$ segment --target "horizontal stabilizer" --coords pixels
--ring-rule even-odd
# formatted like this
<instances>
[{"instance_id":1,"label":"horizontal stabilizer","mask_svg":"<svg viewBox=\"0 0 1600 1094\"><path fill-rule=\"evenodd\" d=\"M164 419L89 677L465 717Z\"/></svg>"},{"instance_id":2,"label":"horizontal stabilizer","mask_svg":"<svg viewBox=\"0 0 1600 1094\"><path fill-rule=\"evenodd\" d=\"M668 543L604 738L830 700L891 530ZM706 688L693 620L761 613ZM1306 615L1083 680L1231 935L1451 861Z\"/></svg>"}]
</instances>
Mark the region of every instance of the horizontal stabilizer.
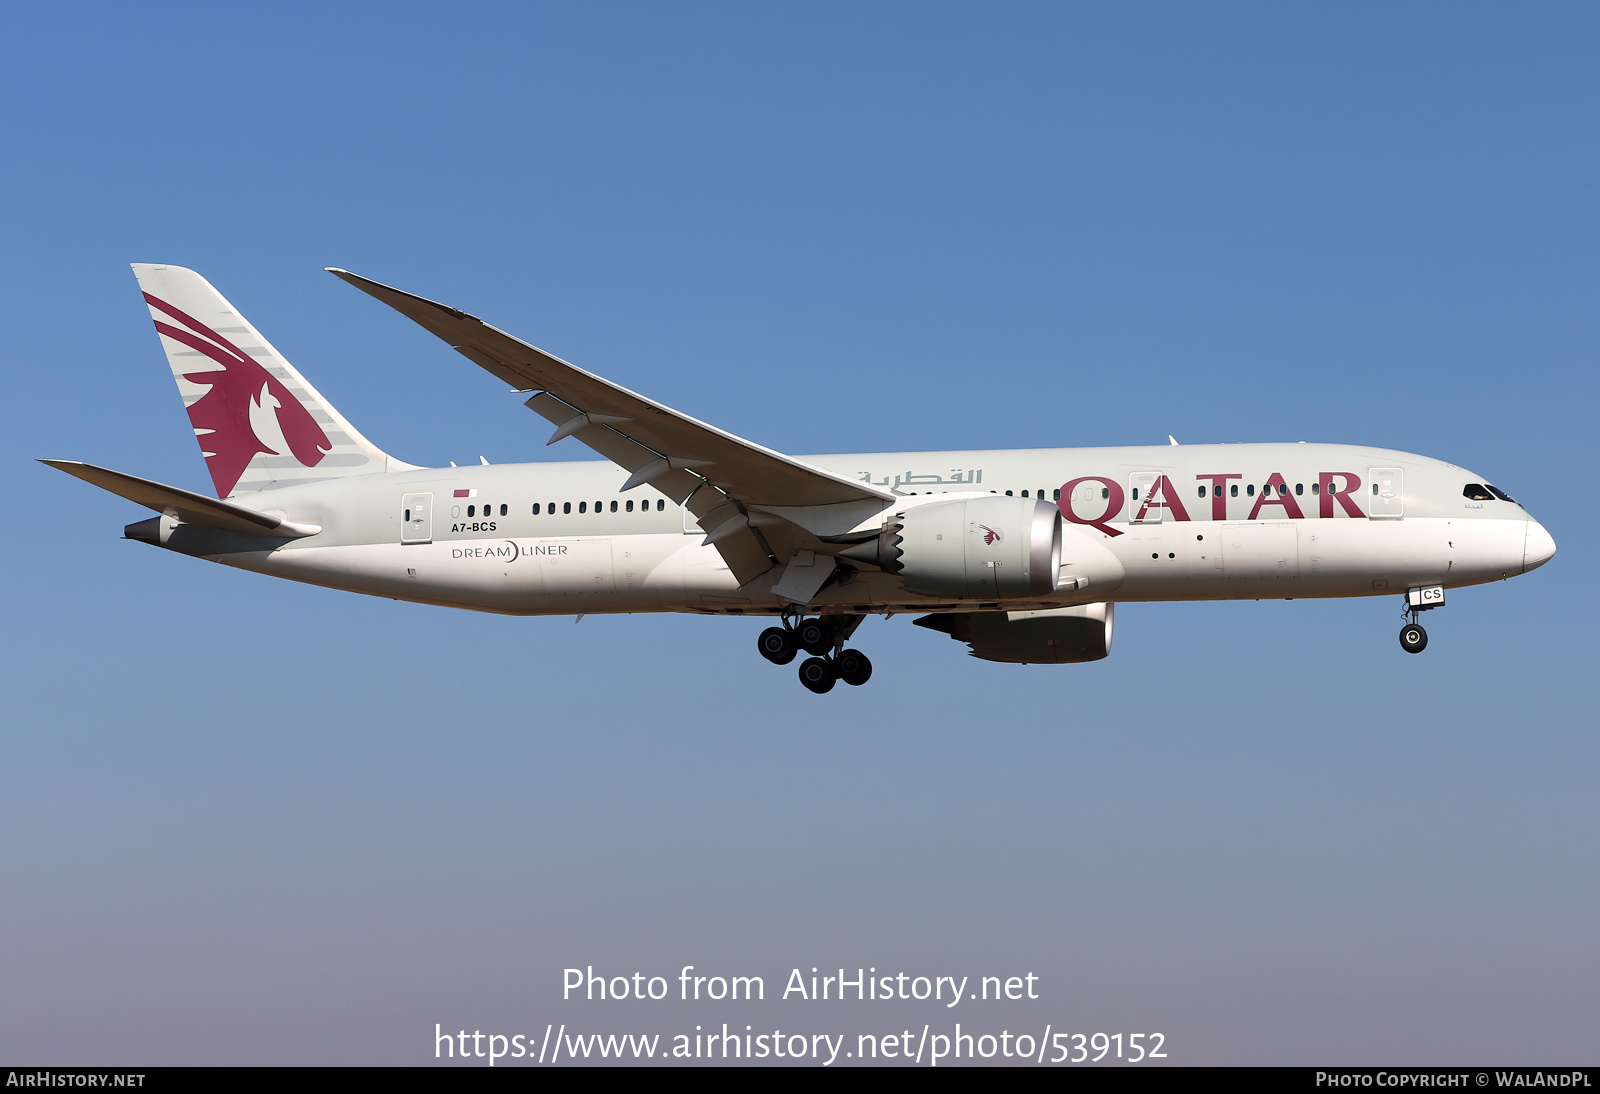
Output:
<instances>
[{"instance_id":1,"label":"horizontal stabilizer","mask_svg":"<svg viewBox=\"0 0 1600 1094\"><path fill-rule=\"evenodd\" d=\"M183 522L250 534L294 538L317 534L322 529L319 525L291 522L278 512L259 512L242 506L100 467L75 461L39 460L44 463L117 495Z\"/></svg>"}]
</instances>

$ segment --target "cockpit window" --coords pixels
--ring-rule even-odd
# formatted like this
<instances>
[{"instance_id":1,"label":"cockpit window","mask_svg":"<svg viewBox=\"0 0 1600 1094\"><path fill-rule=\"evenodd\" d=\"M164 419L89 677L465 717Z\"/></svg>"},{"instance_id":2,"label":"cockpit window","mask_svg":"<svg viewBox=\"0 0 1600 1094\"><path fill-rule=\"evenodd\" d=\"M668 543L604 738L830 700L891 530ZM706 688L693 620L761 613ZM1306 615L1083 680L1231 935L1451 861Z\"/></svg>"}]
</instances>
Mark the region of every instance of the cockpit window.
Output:
<instances>
[{"instance_id":1,"label":"cockpit window","mask_svg":"<svg viewBox=\"0 0 1600 1094\"><path fill-rule=\"evenodd\" d=\"M1486 487L1480 484L1472 483L1465 486L1462 493L1468 500L1479 501L1493 500L1495 498Z\"/></svg>"},{"instance_id":2,"label":"cockpit window","mask_svg":"<svg viewBox=\"0 0 1600 1094\"><path fill-rule=\"evenodd\" d=\"M1513 504L1517 504L1514 499L1503 491L1489 484L1485 484L1486 489L1499 499Z\"/></svg>"}]
</instances>

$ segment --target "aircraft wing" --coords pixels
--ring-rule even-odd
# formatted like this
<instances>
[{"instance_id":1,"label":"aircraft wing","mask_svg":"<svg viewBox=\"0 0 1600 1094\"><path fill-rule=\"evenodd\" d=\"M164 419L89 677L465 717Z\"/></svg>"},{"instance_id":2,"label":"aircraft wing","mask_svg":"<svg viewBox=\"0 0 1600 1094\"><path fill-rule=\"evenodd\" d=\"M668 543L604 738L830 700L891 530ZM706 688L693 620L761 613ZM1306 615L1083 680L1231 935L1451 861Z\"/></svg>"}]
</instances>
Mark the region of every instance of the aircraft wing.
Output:
<instances>
[{"instance_id":1,"label":"aircraft wing","mask_svg":"<svg viewBox=\"0 0 1600 1094\"><path fill-rule=\"evenodd\" d=\"M723 431L621 387L536 348L464 312L335 268L329 272L394 308L518 391L538 391L525 404L556 426L549 444L571 435L631 473L624 490L647 483L691 511L742 584L784 562L788 553L780 543L777 550L756 525L773 518L751 513L747 507L804 507L866 502L891 503L896 496L889 491L818 468Z\"/></svg>"}]
</instances>

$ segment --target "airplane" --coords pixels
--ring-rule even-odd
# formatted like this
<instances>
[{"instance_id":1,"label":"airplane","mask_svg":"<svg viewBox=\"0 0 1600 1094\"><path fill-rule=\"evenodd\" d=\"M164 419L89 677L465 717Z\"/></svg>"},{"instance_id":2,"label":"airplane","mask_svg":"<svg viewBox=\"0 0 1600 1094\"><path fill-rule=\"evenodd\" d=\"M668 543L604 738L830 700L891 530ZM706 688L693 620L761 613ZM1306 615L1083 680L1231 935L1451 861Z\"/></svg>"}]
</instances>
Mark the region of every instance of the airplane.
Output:
<instances>
[{"instance_id":1,"label":"airplane","mask_svg":"<svg viewBox=\"0 0 1600 1094\"><path fill-rule=\"evenodd\" d=\"M399 312L505 383L554 428L547 443L575 437L601 460L428 468L397 461L360 434L203 276L177 265L133 264L214 485L216 498L76 461L41 461L157 513L126 526L123 537L256 573L397 600L513 615L675 612L762 618L759 654L780 666L805 653L798 678L813 693L868 681L872 662L848 643L866 616L916 613L914 623L962 642L980 660L1029 664L1083 663L1110 654L1116 602L1403 596L1401 648L1419 654L1428 641L1418 615L1444 605L1445 591L1510 578L1545 564L1557 550L1551 534L1504 491L1453 463L1393 450L1310 442L1156 446L789 456L728 433L587 372L461 311L342 270L327 270Z\"/></svg>"}]
</instances>

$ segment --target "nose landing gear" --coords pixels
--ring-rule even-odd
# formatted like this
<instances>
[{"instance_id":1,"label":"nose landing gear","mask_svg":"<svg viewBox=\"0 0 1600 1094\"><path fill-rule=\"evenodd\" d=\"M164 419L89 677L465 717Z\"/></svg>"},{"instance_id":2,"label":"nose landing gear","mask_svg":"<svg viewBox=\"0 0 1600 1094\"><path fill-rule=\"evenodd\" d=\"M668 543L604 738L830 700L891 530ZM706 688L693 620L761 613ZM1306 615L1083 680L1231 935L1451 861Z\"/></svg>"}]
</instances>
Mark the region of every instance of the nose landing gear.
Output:
<instances>
[{"instance_id":1,"label":"nose landing gear","mask_svg":"<svg viewBox=\"0 0 1600 1094\"><path fill-rule=\"evenodd\" d=\"M758 638L758 650L764 658L778 665L790 664L801 650L811 655L800 664L798 674L801 684L819 695L830 691L838 680L855 687L866 683L872 673L871 661L858 650L842 648L864 617L860 615L835 616L797 619L785 615L784 626L766 628Z\"/></svg>"},{"instance_id":2,"label":"nose landing gear","mask_svg":"<svg viewBox=\"0 0 1600 1094\"><path fill-rule=\"evenodd\" d=\"M1414 587L1408 591L1403 616L1406 621L1399 634L1400 644L1406 652L1414 654L1422 652L1427 646L1428 638L1426 631L1417 621L1417 616L1423 611L1444 605L1444 589L1440 586Z\"/></svg>"}]
</instances>

